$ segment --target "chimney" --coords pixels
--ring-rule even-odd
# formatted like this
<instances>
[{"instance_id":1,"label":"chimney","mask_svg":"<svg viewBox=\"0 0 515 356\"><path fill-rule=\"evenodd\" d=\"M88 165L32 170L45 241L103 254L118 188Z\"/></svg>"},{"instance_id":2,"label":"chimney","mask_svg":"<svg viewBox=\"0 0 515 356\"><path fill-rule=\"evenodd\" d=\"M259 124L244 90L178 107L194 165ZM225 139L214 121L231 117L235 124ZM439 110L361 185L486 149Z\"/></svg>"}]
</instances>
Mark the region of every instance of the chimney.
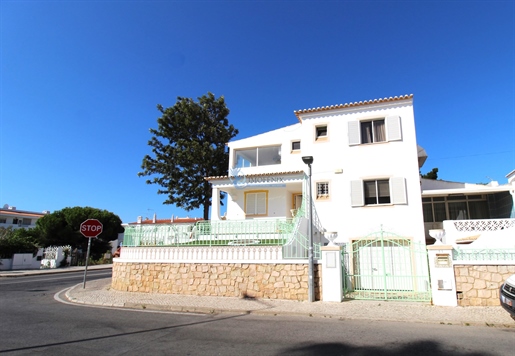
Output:
<instances>
[{"instance_id":1,"label":"chimney","mask_svg":"<svg viewBox=\"0 0 515 356\"><path fill-rule=\"evenodd\" d=\"M156 221L156 213L154 213L153 218L153 222L155 225Z\"/></svg>"},{"instance_id":2,"label":"chimney","mask_svg":"<svg viewBox=\"0 0 515 356\"><path fill-rule=\"evenodd\" d=\"M142 223L142 216L138 216L137 219L137 223L140 224Z\"/></svg>"}]
</instances>

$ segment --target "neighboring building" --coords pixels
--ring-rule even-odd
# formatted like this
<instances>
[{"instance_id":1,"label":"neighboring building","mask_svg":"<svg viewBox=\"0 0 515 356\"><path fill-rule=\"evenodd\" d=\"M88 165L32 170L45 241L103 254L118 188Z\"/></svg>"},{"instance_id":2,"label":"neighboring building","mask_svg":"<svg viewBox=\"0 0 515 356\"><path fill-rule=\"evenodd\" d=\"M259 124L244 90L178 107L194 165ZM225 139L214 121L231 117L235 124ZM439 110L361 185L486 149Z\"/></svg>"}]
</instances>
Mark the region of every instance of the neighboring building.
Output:
<instances>
[{"instance_id":1,"label":"neighboring building","mask_svg":"<svg viewBox=\"0 0 515 356\"><path fill-rule=\"evenodd\" d=\"M199 221L203 221L203 218L199 218L183 217L185 218L171 216L173 217L166 219L158 219L155 213L152 219L147 218L143 219L142 216L138 216L137 221L126 224L130 226L139 225L164 224L194 224Z\"/></svg>"},{"instance_id":2,"label":"neighboring building","mask_svg":"<svg viewBox=\"0 0 515 356\"><path fill-rule=\"evenodd\" d=\"M312 156L312 186L316 232L334 232L338 234L337 242L348 242L359 239L383 229L418 242L425 242L419 170L425 160L425 151L417 145L413 108L413 94L398 97L388 98L295 111L298 123L262 134L228 143L230 155L228 176L205 178L212 183L214 198L222 190L228 195L225 220L291 218L300 207L304 196L310 190L303 187L308 169L301 157ZM214 199L211 212L212 221L221 219L219 202Z\"/></svg>"},{"instance_id":3,"label":"neighboring building","mask_svg":"<svg viewBox=\"0 0 515 356\"><path fill-rule=\"evenodd\" d=\"M452 182L440 180L422 179L422 197L424 213L424 222L426 233L429 236L429 230L445 230L444 242L449 243L460 242L459 238L474 237L481 232L490 232L512 228L515 232L515 171L511 171L506 177L509 183L501 185L494 180L488 184L476 184ZM470 243L466 239L462 241Z\"/></svg>"},{"instance_id":4,"label":"neighboring building","mask_svg":"<svg viewBox=\"0 0 515 356\"><path fill-rule=\"evenodd\" d=\"M17 210L16 207L6 205L0 209L0 227L11 227L15 229L20 228L34 228L38 219L49 213L47 210L41 213L21 210Z\"/></svg>"}]
</instances>

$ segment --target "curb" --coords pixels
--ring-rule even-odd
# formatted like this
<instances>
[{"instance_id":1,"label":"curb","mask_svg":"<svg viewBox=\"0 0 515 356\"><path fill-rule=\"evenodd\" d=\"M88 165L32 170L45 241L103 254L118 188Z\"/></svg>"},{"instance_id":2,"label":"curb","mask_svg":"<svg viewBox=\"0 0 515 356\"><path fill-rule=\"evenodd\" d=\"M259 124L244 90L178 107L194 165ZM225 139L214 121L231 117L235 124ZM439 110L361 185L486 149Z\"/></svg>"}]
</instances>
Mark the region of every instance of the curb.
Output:
<instances>
[{"instance_id":1,"label":"curb","mask_svg":"<svg viewBox=\"0 0 515 356\"><path fill-rule=\"evenodd\" d=\"M84 272L85 268L81 265L80 268L60 268L52 269L30 270L22 270L0 271L0 277L11 278L25 277L30 276L45 275L65 273L80 272ZM107 265L100 265L88 266L88 271L110 269L112 269L112 264Z\"/></svg>"},{"instance_id":2,"label":"curb","mask_svg":"<svg viewBox=\"0 0 515 356\"><path fill-rule=\"evenodd\" d=\"M284 307L260 309L248 309L239 307L235 305L235 308L215 306L207 306L191 305L188 300L184 300L185 304L181 305L176 302L173 304L167 304L163 303L155 304L145 301L136 301L132 302L122 299L116 302L110 301L104 297L102 301L91 300L87 298L81 299L79 294L74 293L76 288L80 288L81 284L77 284L67 289L64 295L69 302L77 305L108 308L124 308L132 310L164 312L187 313L209 315L219 315L223 314L265 316L306 317L344 321L349 320L358 320L370 322L378 321L382 321L410 323L420 323L438 325L461 326L489 327L496 328L515 329L515 323L512 324L504 321L496 321L494 317L488 321L481 321L476 318L471 321L466 316L446 318L444 313L441 318L424 318L427 312L412 314L408 315L398 314L398 310L392 312L388 317L373 315L364 315L359 313L355 314L351 310L333 313L320 310L311 311L306 309L299 311L284 308ZM361 307L358 303L354 307L359 309ZM75 294L78 298L71 295Z\"/></svg>"}]
</instances>

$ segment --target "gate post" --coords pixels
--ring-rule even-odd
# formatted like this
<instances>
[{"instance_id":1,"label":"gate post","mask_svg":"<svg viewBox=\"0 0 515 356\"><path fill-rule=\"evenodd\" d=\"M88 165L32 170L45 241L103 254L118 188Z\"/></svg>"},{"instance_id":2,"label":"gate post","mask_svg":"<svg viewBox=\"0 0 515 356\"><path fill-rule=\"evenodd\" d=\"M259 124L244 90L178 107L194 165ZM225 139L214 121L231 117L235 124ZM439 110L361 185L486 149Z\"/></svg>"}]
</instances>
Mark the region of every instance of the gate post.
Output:
<instances>
[{"instance_id":1,"label":"gate post","mask_svg":"<svg viewBox=\"0 0 515 356\"><path fill-rule=\"evenodd\" d=\"M341 302L343 298L343 288L342 263L341 246L325 246L321 247L322 257L322 301L327 302Z\"/></svg>"},{"instance_id":2,"label":"gate post","mask_svg":"<svg viewBox=\"0 0 515 356\"><path fill-rule=\"evenodd\" d=\"M427 246L431 281L432 296L433 300L433 305L440 306L457 306L457 299L455 278L452 255L453 247L450 245L438 245L436 244Z\"/></svg>"}]
</instances>

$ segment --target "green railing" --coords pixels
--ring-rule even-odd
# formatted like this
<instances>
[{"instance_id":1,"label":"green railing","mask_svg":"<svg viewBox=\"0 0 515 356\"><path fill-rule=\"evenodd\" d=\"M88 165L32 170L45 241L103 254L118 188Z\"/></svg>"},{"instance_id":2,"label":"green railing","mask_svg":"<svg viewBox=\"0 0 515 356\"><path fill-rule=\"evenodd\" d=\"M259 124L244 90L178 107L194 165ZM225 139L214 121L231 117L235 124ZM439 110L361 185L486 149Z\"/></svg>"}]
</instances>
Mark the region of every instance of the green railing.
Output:
<instances>
[{"instance_id":1,"label":"green railing","mask_svg":"<svg viewBox=\"0 0 515 356\"><path fill-rule=\"evenodd\" d=\"M265 219L222 221L204 221L193 224L162 224L127 226L125 229L123 246L214 246L235 245L239 246L258 245L284 245L291 237L294 227L292 219Z\"/></svg>"},{"instance_id":2,"label":"green railing","mask_svg":"<svg viewBox=\"0 0 515 356\"><path fill-rule=\"evenodd\" d=\"M192 233L194 228L194 224L154 224L150 225L137 225L125 227L123 246L171 246L178 245L190 242L192 238Z\"/></svg>"},{"instance_id":3,"label":"green railing","mask_svg":"<svg viewBox=\"0 0 515 356\"><path fill-rule=\"evenodd\" d=\"M278 219L229 220L197 222L193 230L193 240L189 245L206 245L210 246L221 245L236 245L240 246L259 245L284 245L290 237L294 228L293 219L280 218Z\"/></svg>"},{"instance_id":4,"label":"green railing","mask_svg":"<svg viewBox=\"0 0 515 356\"><path fill-rule=\"evenodd\" d=\"M234 220L200 221L194 224L158 224L129 226L125 228L123 245L132 247L145 246L174 246L178 247L197 246L283 246L283 259L303 259L308 258L309 239L300 231L307 231L307 223L306 209L307 208L306 179L303 186L303 202L293 218ZM315 259L321 259L321 243L314 243L313 252ZM317 231L321 231L320 223L313 206L314 227Z\"/></svg>"},{"instance_id":5,"label":"green railing","mask_svg":"<svg viewBox=\"0 0 515 356\"><path fill-rule=\"evenodd\" d=\"M482 249L462 248L455 248L453 251L453 260L456 261L509 261L515 263L515 248L497 248L493 249L489 248Z\"/></svg>"}]
</instances>

